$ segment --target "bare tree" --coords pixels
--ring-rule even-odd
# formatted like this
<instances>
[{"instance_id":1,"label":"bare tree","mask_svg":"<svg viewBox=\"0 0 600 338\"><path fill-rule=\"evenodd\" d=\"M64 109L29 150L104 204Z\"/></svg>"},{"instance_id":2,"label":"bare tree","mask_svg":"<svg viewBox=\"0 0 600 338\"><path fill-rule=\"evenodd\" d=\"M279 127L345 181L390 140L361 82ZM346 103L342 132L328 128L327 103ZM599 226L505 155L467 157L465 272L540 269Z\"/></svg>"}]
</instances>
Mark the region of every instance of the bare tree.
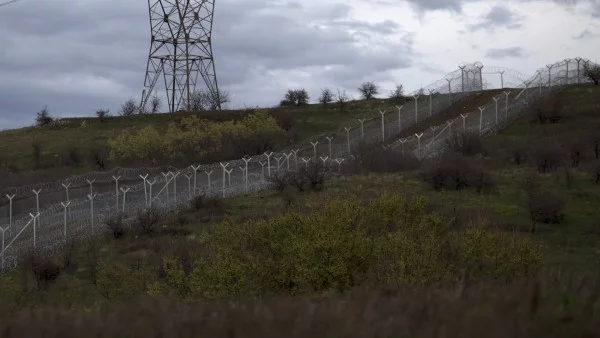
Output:
<instances>
[{"instance_id":1,"label":"bare tree","mask_svg":"<svg viewBox=\"0 0 600 338\"><path fill-rule=\"evenodd\" d=\"M99 119L101 123L105 121L104 120L105 118L110 116L110 114L109 110L101 109L100 109L96 111L96 115Z\"/></svg>"},{"instance_id":2,"label":"bare tree","mask_svg":"<svg viewBox=\"0 0 600 338\"><path fill-rule=\"evenodd\" d=\"M349 98L345 90L341 91L339 89L337 90L336 101L340 107L340 111L343 113L345 111Z\"/></svg>"},{"instance_id":3,"label":"bare tree","mask_svg":"<svg viewBox=\"0 0 600 338\"><path fill-rule=\"evenodd\" d=\"M220 107L222 108L225 104L230 102L231 100L229 92L225 91L220 91L218 96L207 91L194 91L191 95L190 109L195 112L202 111L207 111L216 110Z\"/></svg>"},{"instance_id":4,"label":"bare tree","mask_svg":"<svg viewBox=\"0 0 600 338\"><path fill-rule=\"evenodd\" d=\"M325 88L321 90L321 94L318 100L318 101L324 105L326 105L329 103L333 102L334 99L332 91L328 88Z\"/></svg>"},{"instance_id":5,"label":"bare tree","mask_svg":"<svg viewBox=\"0 0 600 338\"><path fill-rule=\"evenodd\" d=\"M47 106L41 110L37 113L36 120L36 125L41 126L49 125L49 124L53 122L54 119L51 117L48 109Z\"/></svg>"},{"instance_id":6,"label":"bare tree","mask_svg":"<svg viewBox=\"0 0 600 338\"><path fill-rule=\"evenodd\" d=\"M297 89L295 90L289 89L285 95L284 100L281 101L280 106L288 106L293 105L297 106L304 105L308 104L310 97L305 89Z\"/></svg>"},{"instance_id":7,"label":"bare tree","mask_svg":"<svg viewBox=\"0 0 600 338\"><path fill-rule=\"evenodd\" d=\"M151 113L154 114L158 112L162 105L162 101L161 98L156 95L154 95L151 100L150 105L151 103Z\"/></svg>"},{"instance_id":8,"label":"bare tree","mask_svg":"<svg viewBox=\"0 0 600 338\"><path fill-rule=\"evenodd\" d=\"M375 98L375 97L379 92L379 90L377 86L372 82L363 82L358 89L364 99L369 100Z\"/></svg>"},{"instance_id":9,"label":"bare tree","mask_svg":"<svg viewBox=\"0 0 600 338\"><path fill-rule=\"evenodd\" d=\"M594 64L590 65L589 62L584 64L584 76L588 78L589 80L593 81L595 85L598 85L600 81L600 65L596 64Z\"/></svg>"},{"instance_id":10,"label":"bare tree","mask_svg":"<svg viewBox=\"0 0 600 338\"><path fill-rule=\"evenodd\" d=\"M122 104L120 114L122 116L131 116L139 112L140 112L140 108L137 104L135 100L132 98Z\"/></svg>"},{"instance_id":11,"label":"bare tree","mask_svg":"<svg viewBox=\"0 0 600 338\"><path fill-rule=\"evenodd\" d=\"M391 91L390 94L389 98L398 103L402 102L405 100L404 93L404 89L402 84L397 84L394 90Z\"/></svg>"}]
</instances>

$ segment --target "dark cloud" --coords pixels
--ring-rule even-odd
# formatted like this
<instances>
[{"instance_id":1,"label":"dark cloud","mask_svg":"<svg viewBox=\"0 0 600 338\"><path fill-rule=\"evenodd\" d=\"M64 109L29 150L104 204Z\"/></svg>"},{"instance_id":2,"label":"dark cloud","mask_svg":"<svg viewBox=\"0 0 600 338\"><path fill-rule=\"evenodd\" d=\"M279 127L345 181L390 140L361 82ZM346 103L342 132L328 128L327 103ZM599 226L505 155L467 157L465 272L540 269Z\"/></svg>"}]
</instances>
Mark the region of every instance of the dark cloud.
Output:
<instances>
[{"instance_id":1,"label":"dark cloud","mask_svg":"<svg viewBox=\"0 0 600 338\"><path fill-rule=\"evenodd\" d=\"M499 28L517 29L522 27L522 23L523 17L513 11L502 5L497 5L490 9L490 10L484 17L480 18L476 24L468 25L470 31L474 31L483 30L493 31Z\"/></svg>"},{"instance_id":2,"label":"dark cloud","mask_svg":"<svg viewBox=\"0 0 600 338\"><path fill-rule=\"evenodd\" d=\"M97 108L108 108L115 112L124 100L141 95L149 45L149 29L147 4L143 2L108 0L54 0L36 2L35 6L16 3L0 8L0 98L0 129L32 123L36 111L47 105L55 115L92 115ZM234 102L233 106L276 104L288 87L301 86L316 94L322 86L339 87L353 92L366 73L376 82L390 79L390 70L410 67L413 57L412 36L396 23L389 21L370 23L349 19L350 7L343 3L327 3L308 5L304 2L272 0L223 0L216 3L213 33L213 50L220 87L231 92Z\"/></svg>"},{"instance_id":3,"label":"dark cloud","mask_svg":"<svg viewBox=\"0 0 600 338\"><path fill-rule=\"evenodd\" d=\"M493 59L498 59L514 57L522 57L524 53L524 50L520 47L510 47L512 48L494 49L490 49L486 51L485 57Z\"/></svg>"}]
</instances>

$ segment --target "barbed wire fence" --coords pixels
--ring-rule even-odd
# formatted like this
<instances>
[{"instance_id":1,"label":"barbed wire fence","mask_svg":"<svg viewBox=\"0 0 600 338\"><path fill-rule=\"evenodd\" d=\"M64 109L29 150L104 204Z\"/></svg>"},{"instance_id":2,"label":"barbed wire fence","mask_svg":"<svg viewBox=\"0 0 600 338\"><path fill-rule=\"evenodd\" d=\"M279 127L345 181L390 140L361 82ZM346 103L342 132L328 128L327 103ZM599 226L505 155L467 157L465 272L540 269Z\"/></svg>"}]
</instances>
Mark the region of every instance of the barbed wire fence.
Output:
<instances>
[{"instance_id":1,"label":"barbed wire fence","mask_svg":"<svg viewBox=\"0 0 600 338\"><path fill-rule=\"evenodd\" d=\"M269 178L279 172L298 170L311 163L320 162L332 172L338 171L353 158L352 149L359 141L380 141L384 147L401 148L403 152L411 152L419 158L436 156L444 147L447 138L460 131L472 130L484 135L493 134L515 119L533 100L549 95L569 84L590 82L583 77L582 65L590 61L578 58L559 62L537 71L533 77L521 81L521 85L505 90L475 111L466 111L459 116L405 138L397 138L410 127L435 115L462 99L468 100L471 94L485 89L481 63L460 65L458 70L448 74L441 80L409 95L413 100L400 105L381 108L353 124L344 124L336 132L316 136L301 146L230 161L179 168L168 166L152 168L118 168L104 172L96 172L72 177L67 180L12 188L2 193L8 200L8 217L0 219L0 233L2 244L0 254L2 272L16 267L20 256L33 249L53 252L73 238L91 238L108 230L104 222L115 217L122 217L125 223L131 223L139 213L152 206L164 214L188 206L191 200L199 195L222 198L259 191L271 186ZM505 70L498 70L498 74L503 77Z\"/></svg>"}]
</instances>

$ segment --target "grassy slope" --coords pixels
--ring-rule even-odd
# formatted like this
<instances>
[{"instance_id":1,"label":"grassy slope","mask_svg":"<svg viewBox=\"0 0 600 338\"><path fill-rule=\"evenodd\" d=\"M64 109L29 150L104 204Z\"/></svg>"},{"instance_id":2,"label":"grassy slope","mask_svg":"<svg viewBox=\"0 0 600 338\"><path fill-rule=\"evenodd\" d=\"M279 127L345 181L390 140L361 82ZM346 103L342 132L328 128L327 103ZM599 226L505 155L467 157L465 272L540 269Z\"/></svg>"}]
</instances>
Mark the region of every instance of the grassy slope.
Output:
<instances>
[{"instance_id":1,"label":"grassy slope","mask_svg":"<svg viewBox=\"0 0 600 338\"><path fill-rule=\"evenodd\" d=\"M0 132L0 155L1 159L23 171L31 170L34 166L32 155L32 141L37 140L43 145L43 163L56 163L59 156L73 147L77 147L85 157L92 148L107 148L107 140L119 135L121 131L127 128L137 129L148 125L152 125L159 130L164 130L169 122L190 115L190 113L180 112L173 114L152 114L140 116L122 117L109 117L103 124L96 118L79 118L67 119L68 125L62 129L58 130L30 127ZM290 134L296 136L300 141L320 133L338 130L343 122L361 117L376 114L379 108L394 105L388 100L373 99L368 101L362 100L349 102L345 111L341 112L338 106L333 103L326 107L316 104L299 107L272 108L274 116L291 115L294 121ZM244 110L231 110L222 112L210 112L200 113L200 117L215 121L241 119L248 113ZM94 164L87 161L84 168L62 168L64 172L81 172L95 168ZM80 127L84 120L86 124L85 128ZM38 174L43 175L43 170L38 170ZM112 167L119 164L112 162Z\"/></svg>"},{"instance_id":2,"label":"grassy slope","mask_svg":"<svg viewBox=\"0 0 600 338\"><path fill-rule=\"evenodd\" d=\"M564 123L555 125L540 125L531 123L527 117L520 119L500 134L485 140L492 158L480 160L494 169L496 186L489 194L479 194L470 190L436 192L410 174L393 174L343 177L330 182L326 191L322 193L298 193L291 190L282 194L272 191L264 191L248 196L238 196L227 200L227 211L208 209L196 210L190 209L171 216L161 222L167 228L178 229L192 238L202 233L206 223L220 221L225 214L235 222L251 219L267 218L285 212L287 204L303 205L316 198L315 194L326 194L319 197L356 195L368 200L387 191L427 196L433 209L450 219L457 218L464 222L474 217L486 217L502 229L513 231L525 231L529 225L525 194L521 184L533 170L531 163L520 166L511 165L506 157L516 142L532 145L531 140L544 141L543 137L561 140L570 138L574 132L573 127L578 126L577 133L584 133L600 126L598 114L591 114L599 108L595 97L600 97L600 87L570 88L560 95L569 103L565 109L566 118ZM597 269L600 265L599 261L600 245L596 239L599 234L600 218L596 213L600 208L600 185L592 184L591 175L585 171L591 159L591 147L581 168L572 170L572 179L568 180L562 171L542 176L542 184L560 194L566 201L566 220L563 224L543 226L535 238L544 244L547 255L546 265L551 268ZM79 269L71 275L63 275L56 286L33 296L29 301L51 304L55 302L64 303L61 299L67 293L74 303L91 305L103 299L97 287L88 283L86 273L87 247L79 247L76 260L79 264ZM140 259L145 260L153 247L168 239L164 238L142 239L129 237L116 241L109 240L103 243L102 255L111 259L133 263ZM16 279L19 273L15 272L10 275Z\"/></svg>"}]
</instances>

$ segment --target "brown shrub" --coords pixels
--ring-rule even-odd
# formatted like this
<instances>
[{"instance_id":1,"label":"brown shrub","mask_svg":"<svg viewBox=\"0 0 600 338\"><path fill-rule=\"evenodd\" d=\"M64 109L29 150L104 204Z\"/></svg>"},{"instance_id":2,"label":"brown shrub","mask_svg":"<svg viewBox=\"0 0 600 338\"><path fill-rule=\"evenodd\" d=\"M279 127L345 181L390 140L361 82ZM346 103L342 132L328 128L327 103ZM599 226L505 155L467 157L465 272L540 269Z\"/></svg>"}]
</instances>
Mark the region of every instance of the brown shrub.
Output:
<instances>
[{"instance_id":1,"label":"brown shrub","mask_svg":"<svg viewBox=\"0 0 600 338\"><path fill-rule=\"evenodd\" d=\"M465 131L452 134L446 141L446 145L449 150L463 155L465 156L486 155L486 150L483 141L482 137L477 133L472 131Z\"/></svg>"},{"instance_id":2,"label":"brown shrub","mask_svg":"<svg viewBox=\"0 0 600 338\"><path fill-rule=\"evenodd\" d=\"M563 164L563 151L559 146L554 143L542 143L542 145L538 146L534 151L532 155L535 161L538 172L542 173L546 173L555 170Z\"/></svg>"},{"instance_id":3,"label":"brown shrub","mask_svg":"<svg viewBox=\"0 0 600 338\"><path fill-rule=\"evenodd\" d=\"M41 168L42 164L42 157L43 147L42 143L38 140L34 140L31 145L32 145L32 156L35 168Z\"/></svg>"},{"instance_id":4,"label":"brown shrub","mask_svg":"<svg viewBox=\"0 0 600 338\"><path fill-rule=\"evenodd\" d=\"M356 174L362 174L370 172L377 173L389 173L416 170L420 165L420 161L410 153L402 155L402 150L382 147L380 143L376 142L363 142L358 143L355 147L353 154L355 154L355 159L351 161L349 168L350 172Z\"/></svg>"},{"instance_id":5,"label":"brown shrub","mask_svg":"<svg viewBox=\"0 0 600 338\"><path fill-rule=\"evenodd\" d=\"M226 209L226 205L223 199L213 196L206 196L205 194L201 194L192 199L191 203L194 210L205 210L207 209L213 211L223 213Z\"/></svg>"},{"instance_id":6,"label":"brown shrub","mask_svg":"<svg viewBox=\"0 0 600 338\"><path fill-rule=\"evenodd\" d=\"M512 150L512 163L517 164L515 165L520 165L527 161L527 151L525 146L523 145L516 145Z\"/></svg>"},{"instance_id":7,"label":"brown shrub","mask_svg":"<svg viewBox=\"0 0 600 338\"><path fill-rule=\"evenodd\" d=\"M134 223L134 227L137 228L140 234L147 235L153 235L156 231L158 227L158 223L161 219L161 215L158 209L152 206L143 211L138 212L136 219Z\"/></svg>"},{"instance_id":8,"label":"brown shrub","mask_svg":"<svg viewBox=\"0 0 600 338\"><path fill-rule=\"evenodd\" d=\"M123 218L121 214L116 215L110 218L105 221L105 224L109 229L112 233L113 237L116 239L120 238L125 234L125 230L123 222Z\"/></svg>"},{"instance_id":9,"label":"brown shrub","mask_svg":"<svg viewBox=\"0 0 600 338\"><path fill-rule=\"evenodd\" d=\"M43 255L39 250L33 249L23 255L20 259L19 265L24 273L31 272L35 278L38 288L44 288L57 279L61 272L61 268L48 257Z\"/></svg>"},{"instance_id":10,"label":"brown shrub","mask_svg":"<svg viewBox=\"0 0 600 338\"><path fill-rule=\"evenodd\" d=\"M83 157L81 153L78 148L74 147L72 147L62 153L62 161L63 165L70 166L77 166L81 165L83 161Z\"/></svg>"},{"instance_id":11,"label":"brown shrub","mask_svg":"<svg viewBox=\"0 0 600 338\"><path fill-rule=\"evenodd\" d=\"M555 194L548 191L539 191L528 194L528 209L532 225L531 232L535 232L537 223L555 224L559 224L564 221L565 215L564 213L565 201Z\"/></svg>"},{"instance_id":12,"label":"brown shrub","mask_svg":"<svg viewBox=\"0 0 600 338\"><path fill-rule=\"evenodd\" d=\"M491 175L481 167L477 165L472 161L458 154L446 153L440 158L436 160L427 168L421 173L421 178L425 181L429 183L432 188L436 190L451 189L458 190L473 187L479 192L485 192L490 190L494 185L493 179Z\"/></svg>"}]
</instances>

